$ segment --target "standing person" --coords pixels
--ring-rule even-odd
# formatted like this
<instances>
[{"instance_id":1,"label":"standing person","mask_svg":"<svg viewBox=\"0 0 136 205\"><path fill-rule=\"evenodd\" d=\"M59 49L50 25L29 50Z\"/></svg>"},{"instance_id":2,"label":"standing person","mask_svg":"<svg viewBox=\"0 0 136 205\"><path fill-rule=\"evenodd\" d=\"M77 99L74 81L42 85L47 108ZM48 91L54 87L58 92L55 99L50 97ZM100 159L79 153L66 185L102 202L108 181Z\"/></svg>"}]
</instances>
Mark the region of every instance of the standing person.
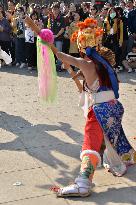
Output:
<instances>
[{"instance_id":1,"label":"standing person","mask_svg":"<svg viewBox=\"0 0 136 205\"><path fill-rule=\"evenodd\" d=\"M69 11L66 16L64 16L65 25L65 29L63 41L63 49L62 49L64 53L65 53L69 54L70 42L69 35L68 37L68 32L70 24L74 21L74 13L76 12L71 12Z\"/></svg>"},{"instance_id":2,"label":"standing person","mask_svg":"<svg viewBox=\"0 0 136 205\"><path fill-rule=\"evenodd\" d=\"M120 57L121 55L121 62L126 59L127 54L127 50L128 36L128 21L126 17L122 8L120 7L116 7L117 13L118 11L118 16L123 23L123 44L122 42ZM123 70L123 66L120 66L119 71Z\"/></svg>"},{"instance_id":3,"label":"standing person","mask_svg":"<svg viewBox=\"0 0 136 205\"><path fill-rule=\"evenodd\" d=\"M60 52L62 51L63 41L64 35L63 37L65 27L65 23L63 15L62 17L60 13L60 8L59 3L54 3L52 6L52 15L49 16L47 22L47 27L51 29L54 35L55 41L55 43L54 41L56 47L57 47ZM56 67L57 65L57 71L61 72L62 70L61 66L62 64L60 60L57 60Z\"/></svg>"},{"instance_id":4,"label":"standing person","mask_svg":"<svg viewBox=\"0 0 136 205\"><path fill-rule=\"evenodd\" d=\"M105 20L105 19L107 16L108 12L108 8L104 7L103 7L100 13L100 17L103 24Z\"/></svg>"},{"instance_id":5,"label":"standing person","mask_svg":"<svg viewBox=\"0 0 136 205\"><path fill-rule=\"evenodd\" d=\"M76 12L76 7L74 3L70 3L70 8L69 6L70 12Z\"/></svg>"},{"instance_id":6,"label":"standing person","mask_svg":"<svg viewBox=\"0 0 136 205\"><path fill-rule=\"evenodd\" d=\"M80 15L78 13L74 13L74 20L70 25L68 29L68 36L70 40L72 36L72 34L76 31L78 31L78 24L80 20ZM75 42L70 41L69 55L70 53L72 56L79 57L79 53L77 43Z\"/></svg>"},{"instance_id":7,"label":"standing person","mask_svg":"<svg viewBox=\"0 0 136 205\"><path fill-rule=\"evenodd\" d=\"M66 4L65 2L64 12L64 16L66 16L69 12L69 4Z\"/></svg>"},{"instance_id":8,"label":"standing person","mask_svg":"<svg viewBox=\"0 0 136 205\"><path fill-rule=\"evenodd\" d=\"M32 31L32 29L27 26L26 25L25 36L25 44L26 58L28 66L28 70L32 70L35 66L36 68L37 62L37 51L36 44L37 38L35 34L34 35L34 31ZM37 12L32 12L34 13L31 13L30 17L41 30L42 28L42 22L38 19L38 15Z\"/></svg>"},{"instance_id":9,"label":"standing person","mask_svg":"<svg viewBox=\"0 0 136 205\"><path fill-rule=\"evenodd\" d=\"M38 19L41 19L41 13L42 15L41 11L42 13L41 6L39 4L35 4L34 10L37 14L38 15Z\"/></svg>"},{"instance_id":10,"label":"standing person","mask_svg":"<svg viewBox=\"0 0 136 205\"><path fill-rule=\"evenodd\" d=\"M87 5L84 1L81 6L81 8L79 12L79 14L81 18L82 22L83 21L87 18L89 17L89 10Z\"/></svg>"},{"instance_id":11,"label":"standing person","mask_svg":"<svg viewBox=\"0 0 136 205\"><path fill-rule=\"evenodd\" d=\"M0 11L0 45L2 49L3 50L8 54L12 53L11 52L11 41L10 34L12 29L9 22L8 21L5 17L5 13L4 11Z\"/></svg>"},{"instance_id":12,"label":"standing person","mask_svg":"<svg viewBox=\"0 0 136 205\"><path fill-rule=\"evenodd\" d=\"M28 2L28 0L25 1L25 4L22 5L24 6L22 6L25 13L28 14L29 12L29 6L30 6Z\"/></svg>"},{"instance_id":13,"label":"standing person","mask_svg":"<svg viewBox=\"0 0 136 205\"><path fill-rule=\"evenodd\" d=\"M0 3L0 11L4 11L4 9L2 5Z\"/></svg>"},{"instance_id":14,"label":"standing person","mask_svg":"<svg viewBox=\"0 0 136 205\"><path fill-rule=\"evenodd\" d=\"M36 3L32 3L29 8L29 13L33 13L34 12L35 4Z\"/></svg>"},{"instance_id":15,"label":"standing person","mask_svg":"<svg viewBox=\"0 0 136 205\"><path fill-rule=\"evenodd\" d=\"M92 182L94 174L96 168L101 162L100 152L103 141L104 140L106 147L104 154L104 165L109 168L110 172L114 175L120 177L126 173L127 167L128 165L136 163L136 151L132 147L128 141L126 137L121 124L124 111L122 104L118 101L119 95L119 87L117 78L115 73L110 63L113 63L114 58L111 51L107 49L100 46L100 41L102 37L102 30L96 26L97 24L96 20L86 19L83 23L79 25L79 32L74 34L72 40L77 40L78 45L82 58L76 58L58 51L52 44L51 46L52 50L63 63L68 67L72 65L79 68L82 72L84 77L84 83L82 95L81 100L81 104L84 108L86 118L86 122L84 140L82 148L82 152L80 156L81 160L81 166L79 176L75 179L75 183L71 185L61 188L57 189L57 196L59 197L78 196L85 197L91 194ZM104 55L108 52L108 55Z\"/></svg>"},{"instance_id":16,"label":"standing person","mask_svg":"<svg viewBox=\"0 0 136 205\"><path fill-rule=\"evenodd\" d=\"M11 38L11 52L12 60L13 64L17 63L15 61L15 43L17 28L13 26L13 22L15 18L16 20L16 15L15 11L16 5L14 1L13 0L9 0L8 3L8 12L9 10L8 15L8 19L12 27Z\"/></svg>"},{"instance_id":17,"label":"standing person","mask_svg":"<svg viewBox=\"0 0 136 205\"><path fill-rule=\"evenodd\" d=\"M13 22L15 28L16 26L17 30L17 35L15 43L16 65L16 66L20 66L20 68L24 68L26 66L25 62L26 64L25 48L25 21L24 23L25 13L23 7L19 7L16 12L18 16L18 18L16 18Z\"/></svg>"},{"instance_id":18,"label":"standing person","mask_svg":"<svg viewBox=\"0 0 136 205\"><path fill-rule=\"evenodd\" d=\"M129 73L133 72L133 69L136 73L136 44L134 44L132 48L132 52L128 53L128 54L127 56L125 61L124 59L122 63L124 67L128 72Z\"/></svg>"},{"instance_id":19,"label":"standing person","mask_svg":"<svg viewBox=\"0 0 136 205\"><path fill-rule=\"evenodd\" d=\"M136 8L134 7L133 0L129 0L127 3L129 13L128 14L128 26L129 32L128 47L128 53L132 51L132 47L134 42L136 38Z\"/></svg>"},{"instance_id":20,"label":"standing person","mask_svg":"<svg viewBox=\"0 0 136 205\"><path fill-rule=\"evenodd\" d=\"M91 18L95 18L97 20L98 24L98 26L102 26L102 22L100 17L99 12L96 5L94 5L90 7L90 13L89 17Z\"/></svg>"},{"instance_id":21,"label":"standing person","mask_svg":"<svg viewBox=\"0 0 136 205\"><path fill-rule=\"evenodd\" d=\"M49 14L49 10L48 5L44 5L43 7L42 5L41 12L41 19L44 25L45 20L48 16Z\"/></svg>"},{"instance_id":22,"label":"standing person","mask_svg":"<svg viewBox=\"0 0 136 205\"><path fill-rule=\"evenodd\" d=\"M123 13L126 18L128 18L128 11L126 5L127 4L123 1L121 1L119 7L121 7L123 9Z\"/></svg>"},{"instance_id":23,"label":"standing person","mask_svg":"<svg viewBox=\"0 0 136 205\"><path fill-rule=\"evenodd\" d=\"M104 31L105 39L104 46L110 49L115 53L116 59L116 71L118 72L119 69L121 65L121 60L120 56L121 48L123 41L123 23L121 19L120 19L117 11L116 8L112 8L108 10L108 15L104 22Z\"/></svg>"},{"instance_id":24,"label":"standing person","mask_svg":"<svg viewBox=\"0 0 136 205\"><path fill-rule=\"evenodd\" d=\"M107 2L104 4L104 7L110 9L113 5L111 3Z\"/></svg>"}]
</instances>

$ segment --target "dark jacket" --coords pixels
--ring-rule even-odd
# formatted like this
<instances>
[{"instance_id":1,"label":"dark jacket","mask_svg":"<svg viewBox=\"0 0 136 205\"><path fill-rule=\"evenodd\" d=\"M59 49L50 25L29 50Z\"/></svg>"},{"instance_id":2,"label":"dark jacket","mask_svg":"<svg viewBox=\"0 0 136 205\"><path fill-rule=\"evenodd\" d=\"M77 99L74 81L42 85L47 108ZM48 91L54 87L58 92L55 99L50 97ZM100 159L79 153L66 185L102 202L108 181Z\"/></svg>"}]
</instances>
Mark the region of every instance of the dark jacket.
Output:
<instances>
[{"instance_id":1,"label":"dark jacket","mask_svg":"<svg viewBox=\"0 0 136 205\"><path fill-rule=\"evenodd\" d=\"M58 15L58 16L55 20L53 16L47 17L44 22L44 26L50 28L54 35L57 35L62 28L66 29L65 28L65 21L63 16L62 15ZM54 39L56 40L60 41L58 40L63 40L63 34L62 34L58 37ZM48 25L49 23L50 25L50 26Z\"/></svg>"},{"instance_id":2,"label":"dark jacket","mask_svg":"<svg viewBox=\"0 0 136 205\"><path fill-rule=\"evenodd\" d=\"M134 9L128 13L128 25L129 31L131 34L136 33L136 9Z\"/></svg>"},{"instance_id":3,"label":"dark jacket","mask_svg":"<svg viewBox=\"0 0 136 205\"><path fill-rule=\"evenodd\" d=\"M123 23L123 41L126 40L128 40L128 20L124 15L121 19Z\"/></svg>"},{"instance_id":4,"label":"dark jacket","mask_svg":"<svg viewBox=\"0 0 136 205\"><path fill-rule=\"evenodd\" d=\"M10 33L12 29L9 22L6 18L2 18L4 19L0 20L0 26L3 27L4 30L1 32L0 30L0 41L10 41L11 40L10 35Z\"/></svg>"}]
</instances>

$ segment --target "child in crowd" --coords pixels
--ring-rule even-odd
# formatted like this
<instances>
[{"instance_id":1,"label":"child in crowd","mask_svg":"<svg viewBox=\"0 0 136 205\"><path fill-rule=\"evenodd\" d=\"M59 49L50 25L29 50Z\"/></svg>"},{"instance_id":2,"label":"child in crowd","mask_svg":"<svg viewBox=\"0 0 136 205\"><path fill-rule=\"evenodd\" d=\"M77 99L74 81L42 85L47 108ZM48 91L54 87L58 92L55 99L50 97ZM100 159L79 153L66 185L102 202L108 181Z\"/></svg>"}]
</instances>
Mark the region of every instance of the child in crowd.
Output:
<instances>
[{"instance_id":1,"label":"child in crowd","mask_svg":"<svg viewBox=\"0 0 136 205\"><path fill-rule=\"evenodd\" d=\"M34 32L30 29L32 28L26 27L25 34L25 46L26 56L26 60L28 65L28 69L31 70L34 65L34 55L36 51L34 39Z\"/></svg>"},{"instance_id":2,"label":"child in crowd","mask_svg":"<svg viewBox=\"0 0 136 205\"><path fill-rule=\"evenodd\" d=\"M25 45L26 59L28 66L28 70L32 70L35 66L36 68L37 62L37 53L36 44L37 38L31 28L29 28L26 24L25 37ZM30 16L30 17L41 30L43 26L43 25L41 21L38 18L38 16L36 12L33 12Z\"/></svg>"},{"instance_id":3,"label":"child in crowd","mask_svg":"<svg viewBox=\"0 0 136 205\"><path fill-rule=\"evenodd\" d=\"M129 73L131 73L134 69L136 73L136 43L133 45L132 52L128 53L127 58L126 56L126 61L125 59L122 63L125 68L128 72Z\"/></svg>"}]
</instances>

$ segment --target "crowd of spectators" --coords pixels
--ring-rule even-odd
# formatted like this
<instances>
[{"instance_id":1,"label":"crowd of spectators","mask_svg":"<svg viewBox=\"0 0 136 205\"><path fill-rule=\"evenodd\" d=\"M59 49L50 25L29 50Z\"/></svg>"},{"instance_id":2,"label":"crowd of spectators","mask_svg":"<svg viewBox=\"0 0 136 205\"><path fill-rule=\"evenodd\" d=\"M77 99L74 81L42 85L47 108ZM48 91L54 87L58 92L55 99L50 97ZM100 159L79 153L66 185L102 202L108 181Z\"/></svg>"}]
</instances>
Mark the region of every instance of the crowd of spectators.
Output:
<instances>
[{"instance_id":1,"label":"crowd of spectators","mask_svg":"<svg viewBox=\"0 0 136 205\"><path fill-rule=\"evenodd\" d=\"M24 5L16 4L11 0L8 3L8 9L4 11L4 7L0 4L0 45L2 49L12 56L13 64L21 68L27 67L30 70L36 67L36 36L32 30L25 24L24 20L26 14L30 16L41 30L43 28L48 28L52 30L54 34L55 42L54 42L59 51L62 51L79 58L79 54L77 44L70 41L71 36L73 32L77 31L77 23L84 20L89 17L97 19L99 26L103 27L104 33L102 42L103 46L107 47L112 50L115 54L116 60L116 64L115 68L117 72L126 69L129 73L136 69L136 2L132 2L134 0L122 1L117 5L113 5L108 2L104 4L104 6L100 8L95 4L90 3L92 2L84 2L80 5L76 5L73 3L67 4L63 2L55 2L51 5L45 5L41 6L37 4L33 3L30 5L26 4ZM58 72L64 71L60 61L56 60L56 67Z\"/></svg>"}]
</instances>

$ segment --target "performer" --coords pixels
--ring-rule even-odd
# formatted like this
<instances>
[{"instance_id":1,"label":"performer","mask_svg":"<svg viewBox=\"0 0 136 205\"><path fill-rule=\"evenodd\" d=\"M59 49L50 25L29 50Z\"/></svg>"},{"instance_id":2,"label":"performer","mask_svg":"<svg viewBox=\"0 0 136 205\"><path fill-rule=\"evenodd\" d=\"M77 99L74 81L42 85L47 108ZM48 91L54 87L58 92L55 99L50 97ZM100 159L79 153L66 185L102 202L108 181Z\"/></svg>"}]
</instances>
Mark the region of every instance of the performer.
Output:
<instances>
[{"instance_id":1,"label":"performer","mask_svg":"<svg viewBox=\"0 0 136 205\"><path fill-rule=\"evenodd\" d=\"M111 51L103 47L101 47L102 31L101 29L97 27L97 21L93 19L86 19L85 21L78 24L79 28L78 32L73 34L72 40L77 40L78 47L82 58L75 58L61 52L56 53L57 57L66 65L72 65L79 68L82 72L84 77L84 84L80 104L84 108L86 119L87 117L85 129L84 140L82 147L82 152L80 157L82 162L80 170L79 175L75 180L75 184L58 189L57 194L58 197L76 196L80 196L84 197L90 195L91 191L92 183L93 176L97 166L101 165L101 159L100 155L102 146L104 140L106 148L103 155L103 165L111 172L116 176L120 176L124 175L127 170L128 165L136 163L136 153L128 141L125 135L121 124L122 118L124 111L122 104L118 100L119 96L118 89L119 91L118 80L114 71L112 67L115 63L114 59L115 57ZM54 51L55 51L55 47L51 46Z\"/></svg>"},{"instance_id":2,"label":"performer","mask_svg":"<svg viewBox=\"0 0 136 205\"><path fill-rule=\"evenodd\" d=\"M76 58L58 51L53 44L49 46L55 54L65 65L67 68L70 65L77 67L82 71L82 76L84 77L83 90L81 96L80 105L83 107L86 118L86 122L83 146L82 145L81 162L82 160L79 175L75 180L75 183L72 185L57 189L57 197L79 196L84 197L89 196L91 192L93 176L97 166L101 165L101 149L104 140L106 147L104 151L103 158L103 162L105 167L116 176L122 176L127 170L127 166L136 163L136 153L132 147L129 143L125 135L121 124L122 118L124 111L122 104L118 100L119 96L118 91L119 90L118 81L115 73L112 67L114 63L114 57L115 57L111 51L105 48L101 47L102 29L97 26L97 21L94 19L86 19L85 21L78 24L80 30L74 34L72 40L77 40L78 47L82 58Z\"/></svg>"}]
</instances>

